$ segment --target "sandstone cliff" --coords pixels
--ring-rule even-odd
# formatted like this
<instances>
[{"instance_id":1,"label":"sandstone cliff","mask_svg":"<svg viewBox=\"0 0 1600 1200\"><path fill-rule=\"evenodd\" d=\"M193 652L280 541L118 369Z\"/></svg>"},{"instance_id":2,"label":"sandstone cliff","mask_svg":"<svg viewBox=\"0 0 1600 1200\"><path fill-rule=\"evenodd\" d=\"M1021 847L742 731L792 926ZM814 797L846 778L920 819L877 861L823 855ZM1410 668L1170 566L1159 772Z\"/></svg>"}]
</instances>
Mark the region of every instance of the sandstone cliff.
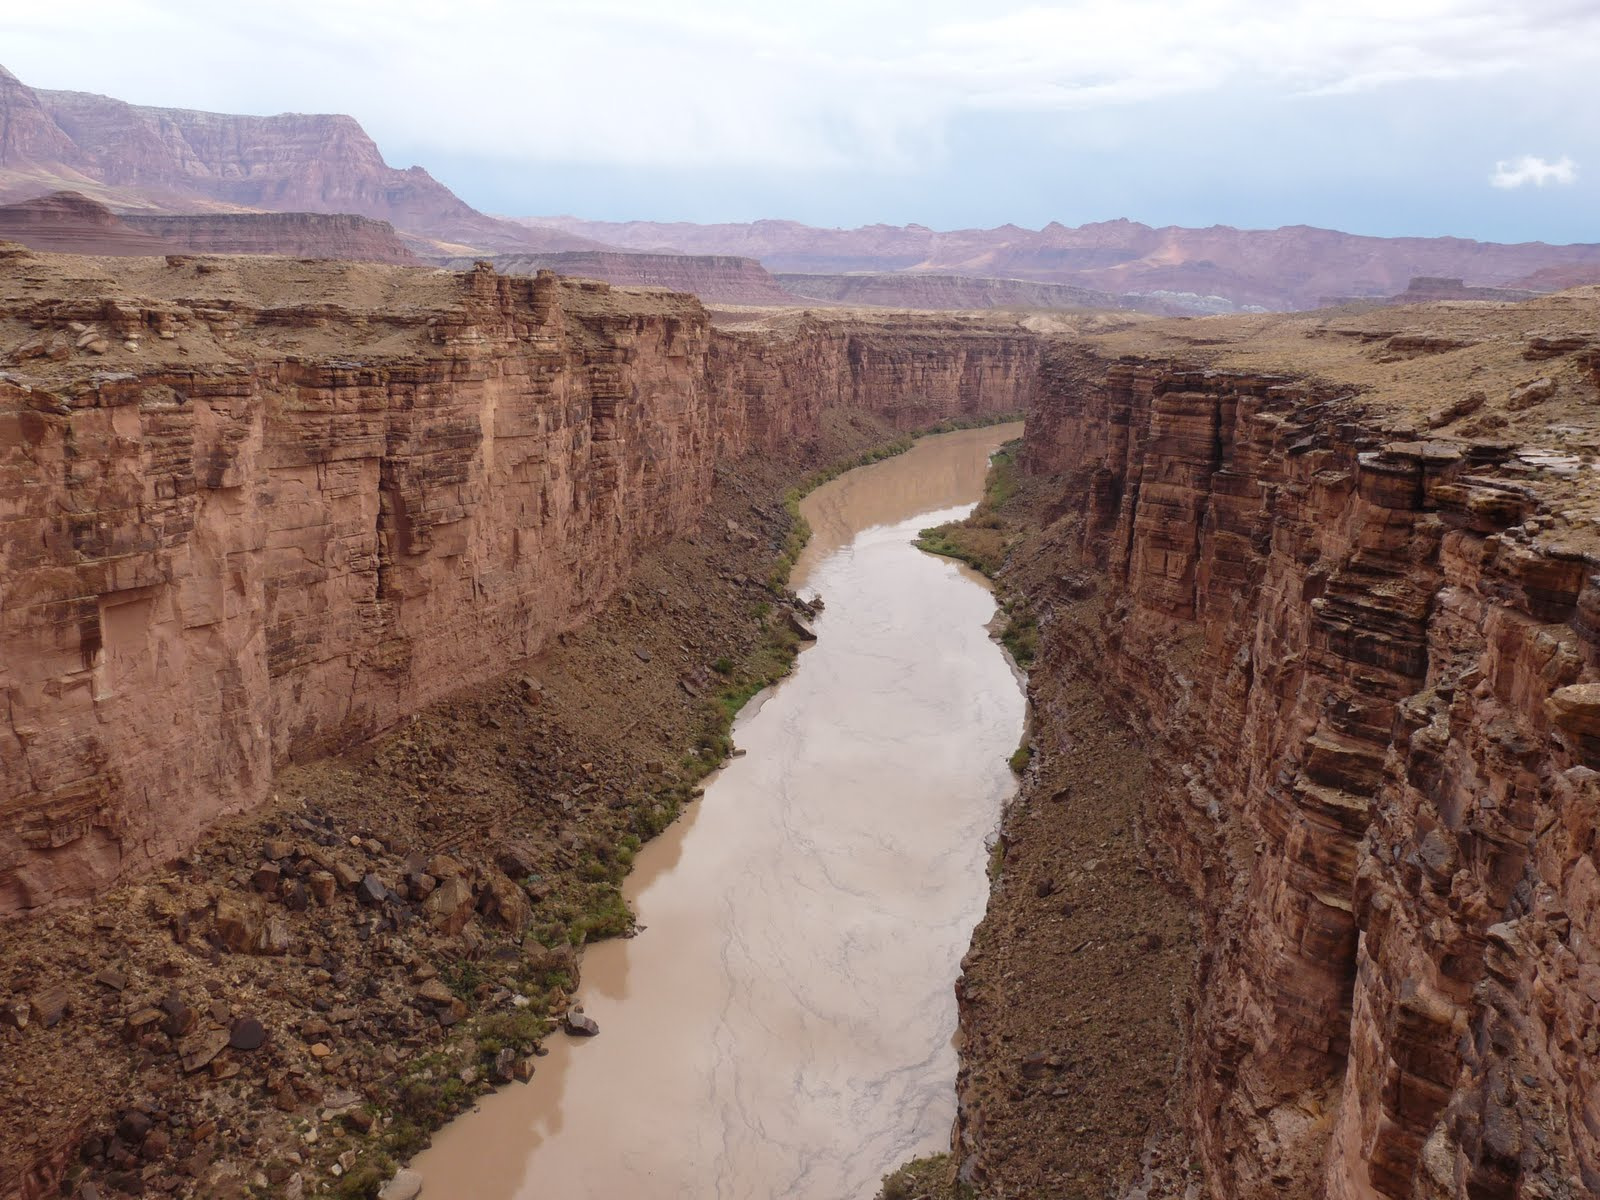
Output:
<instances>
[{"instance_id":1,"label":"sandstone cliff","mask_svg":"<svg viewBox=\"0 0 1600 1200\"><path fill-rule=\"evenodd\" d=\"M1597 846L1600 641L1592 614L1600 603L1593 470L1597 295L1590 293L1478 316L1425 310L1426 332L1329 322L1217 324L1208 339L1172 326L1169 357L1151 357L1152 332L1118 336L1049 356L1023 459L1059 515L1029 578L1044 627L1043 670L1081 677L1137 730L1155 768L1142 815L1157 860L1197 906L1204 947L1192 993L1181 1115L1204 1194L1222 1197L1548 1197L1600 1191ZM965 1141L980 1176L1005 1181L1008 1164L986 1156L968 1110ZM1452 412L1439 404L1476 384L1485 391ZM992 1014L969 1005L963 1019L981 1036ZM1544 370L1535 400L1511 381ZM1427 440L1429 426L1461 430L1451 441ZM1299 360L1295 374L1262 369Z\"/></svg>"},{"instance_id":2,"label":"sandstone cliff","mask_svg":"<svg viewBox=\"0 0 1600 1200\"><path fill-rule=\"evenodd\" d=\"M760 332L719 333L692 297L535 278L256 259L55 260L14 250L0 262L8 287L0 324L8 350L0 383L0 580L0 690L8 700L0 747L0 911L11 912L86 893L181 850L216 816L260 801L278 764L363 739L456 687L500 673L594 611L624 578L639 548L681 532L706 502L717 460L817 437L829 411L872 410L905 430L950 417L1017 411L1036 375L1037 344L1029 335L924 323L789 321Z\"/></svg>"}]
</instances>

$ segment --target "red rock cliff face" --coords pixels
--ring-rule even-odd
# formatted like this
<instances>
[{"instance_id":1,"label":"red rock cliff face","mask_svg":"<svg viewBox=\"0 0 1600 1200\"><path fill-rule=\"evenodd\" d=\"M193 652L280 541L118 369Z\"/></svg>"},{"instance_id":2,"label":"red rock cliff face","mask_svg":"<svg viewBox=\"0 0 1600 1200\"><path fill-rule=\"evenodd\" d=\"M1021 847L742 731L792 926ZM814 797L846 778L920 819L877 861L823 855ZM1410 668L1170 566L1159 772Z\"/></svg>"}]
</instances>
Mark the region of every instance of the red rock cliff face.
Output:
<instances>
[{"instance_id":1,"label":"red rock cliff face","mask_svg":"<svg viewBox=\"0 0 1600 1200\"><path fill-rule=\"evenodd\" d=\"M1539 534L1540 487L1503 451L1429 443L1387 444L1356 400L1293 380L1060 353L1053 357L1026 435L1026 469L1065 477L1064 507L1079 514L1078 547L1119 589L1092 662L1114 702L1150 739L1168 779L1148 800L1147 822L1173 875L1199 899L1209 926L1188 1061L1190 1141L1212 1196L1495 1197L1596 1194L1600 1175L1600 875L1596 874L1600 709L1599 583L1582 552Z\"/></svg>"},{"instance_id":2,"label":"red rock cliff face","mask_svg":"<svg viewBox=\"0 0 1600 1200\"><path fill-rule=\"evenodd\" d=\"M773 339L718 334L693 298L539 279L292 263L313 285L264 301L86 297L81 280L60 295L14 302L3 315L15 364L0 380L0 696L0 914L85 894L182 849L218 814L250 806L268 793L274 764L365 738L448 691L497 674L591 612L625 577L637 548L685 528L707 499L718 454L749 454L815 435L828 408L872 407L907 429L947 415L1013 412L1025 403L1038 363L1031 337L809 325ZM265 295L287 265L240 259L223 268L175 260L131 265L168 293L189 297L236 270L243 295ZM21 278L47 261L16 253L5 265Z\"/></svg>"}]
</instances>

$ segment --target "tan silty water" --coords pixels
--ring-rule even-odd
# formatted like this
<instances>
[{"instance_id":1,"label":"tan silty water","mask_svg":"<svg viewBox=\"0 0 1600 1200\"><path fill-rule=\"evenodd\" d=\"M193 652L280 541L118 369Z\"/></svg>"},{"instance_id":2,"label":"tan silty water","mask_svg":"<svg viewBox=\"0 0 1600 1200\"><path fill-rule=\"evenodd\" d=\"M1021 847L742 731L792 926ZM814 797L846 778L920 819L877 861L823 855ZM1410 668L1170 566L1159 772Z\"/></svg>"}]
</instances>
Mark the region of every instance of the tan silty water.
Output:
<instances>
[{"instance_id":1,"label":"tan silty water","mask_svg":"<svg viewBox=\"0 0 1600 1200\"><path fill-rule=\"evenodd\" d=\"M986 896L985 842L1014 783L1005 761L1020 739L1025 707L1018 679L985 628L996 606L973 573L910 546L917 529L959 515L981 495L989 453L1021 426L1004 426L927 438L905 455L848 474L813 493L802 506L815 534L793 583L825 598L817 644L803 653L793 675L740 714L733 739L748 755L731 761L677 824L643 850L625 888L644 932L586 950L579 999L602 1033L581 1043L556 1033L530 1084L503 1089L443 1131L414 1165L426 1177L424 1200L524 1200L591 1197L846 1200L873 1195L882 1174L909 1157L946 1148L954 1109L956 1011L951 985Z\"/></svg>"}]
</instances>

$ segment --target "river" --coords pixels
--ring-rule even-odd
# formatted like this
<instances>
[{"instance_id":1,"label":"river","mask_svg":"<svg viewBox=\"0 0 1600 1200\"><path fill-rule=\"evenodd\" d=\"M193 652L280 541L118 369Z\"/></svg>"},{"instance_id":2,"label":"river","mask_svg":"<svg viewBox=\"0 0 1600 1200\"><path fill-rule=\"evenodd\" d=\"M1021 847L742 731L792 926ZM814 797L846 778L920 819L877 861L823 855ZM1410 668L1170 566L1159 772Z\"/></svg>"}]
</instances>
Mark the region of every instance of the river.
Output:
<instances>
[{"instance_id":1,"label":"river","mask_svg":"<svg viewBox=\"0 0 1600 1200\"><path fill-rule=\"evenodd\" d=\"M981 495L989 456L1018 424L929 437L901 456L850 472L814 492L801 504L814 535L792 578L798 592L824 596L818 642L801 655L793 675L749 704L733 727L739 756L708 781L704 797L641 853L624 889L643 931L586 949L579 999L602 1033L581 1042L556 1033L530 1084L502 1089L442 1131L413 1165L426 1178L424 1200L571 1200L588 1197L850 1200L873 1197L882 1175L907 1158L947 1148L954 1107L956 1009L951 985L987 894L985 842L1015 784L1006 762L1021 737L1025 704L1019 680L985 628L996 608L985 582L963 566L918 552L910 543L919 528L963 515Z\"/></svg>"}]
</instances>

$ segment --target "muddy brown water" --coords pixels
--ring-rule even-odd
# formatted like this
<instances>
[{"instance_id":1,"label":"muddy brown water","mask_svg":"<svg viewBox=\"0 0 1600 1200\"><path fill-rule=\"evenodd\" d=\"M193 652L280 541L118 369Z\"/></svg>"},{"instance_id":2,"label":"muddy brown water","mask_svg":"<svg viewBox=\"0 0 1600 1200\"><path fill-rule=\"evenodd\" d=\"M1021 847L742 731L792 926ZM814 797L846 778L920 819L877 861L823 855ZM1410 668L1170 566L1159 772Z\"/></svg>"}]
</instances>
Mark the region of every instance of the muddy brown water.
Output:
<instances>
[{"instance_id":1,"label":"muddy brown water","mask_svg":"<svg viewBox=\"0 0 1600 1200\"><path fill-rule=\"evenodd\" d=\"M792 676L745 708L732 735L745 756L731 760L676 824L642 851L624 889L643 929L636 937L597 944L585 951L579 1000L602 1030L592 1041L554 1034L530 1084L503 1089L442 1131L413 1165L425 1178L424 1200L533 1200L546 1197L843 1200L874 1195L882 1174L912 1156L947 1149L954 1107L956 1009L951 985L986 897L985 843L1014 784L1006 762L1023 729L1021 683L985 628L996 608L984 581L961 566L914 550L917 529L960 515L981 495L989 454L1021 426L1002 426L926 438L905 455L848 473L815 492L801 505L815 532L793 580L798 591L825 597L817 644L803 652Z\"/></svg>"}]
</instances>

